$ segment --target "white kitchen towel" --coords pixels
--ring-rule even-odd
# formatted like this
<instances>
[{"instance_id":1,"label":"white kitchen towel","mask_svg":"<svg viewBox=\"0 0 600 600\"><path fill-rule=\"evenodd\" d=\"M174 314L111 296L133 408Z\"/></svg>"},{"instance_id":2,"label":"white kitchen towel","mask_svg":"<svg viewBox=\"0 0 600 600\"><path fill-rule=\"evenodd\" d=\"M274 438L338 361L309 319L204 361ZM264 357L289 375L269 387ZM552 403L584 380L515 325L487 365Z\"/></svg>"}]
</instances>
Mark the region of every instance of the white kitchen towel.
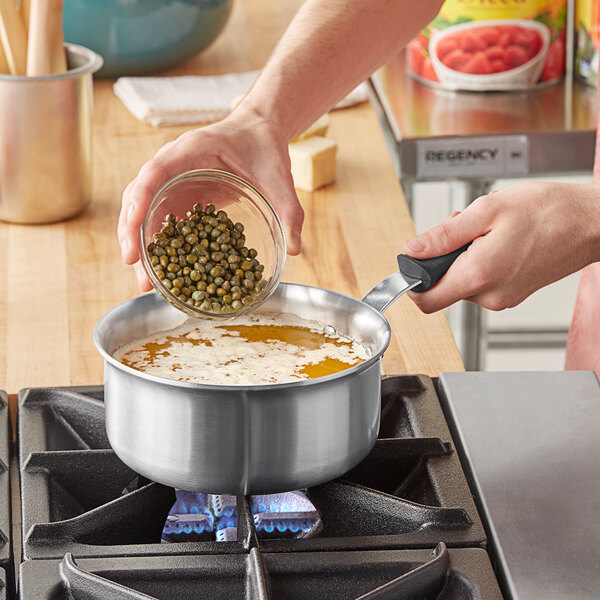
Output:
<instances>
[{"instance_id":1,"label":"white kitchen towel","mask_svg":"<svg viewBox=\"0 0 600 600\"><path fill-rule=\"evenodd\" d=\"M222 119L231 111L234 100L246 94L258 76L259 70L215 76L140 77L120 77L113 85L114 92L137 119L157 127L193 123L207 123ZM337 104L334 108L344 108L367 100L367 85L362 83Z\"/></svg>"}]
</instances>

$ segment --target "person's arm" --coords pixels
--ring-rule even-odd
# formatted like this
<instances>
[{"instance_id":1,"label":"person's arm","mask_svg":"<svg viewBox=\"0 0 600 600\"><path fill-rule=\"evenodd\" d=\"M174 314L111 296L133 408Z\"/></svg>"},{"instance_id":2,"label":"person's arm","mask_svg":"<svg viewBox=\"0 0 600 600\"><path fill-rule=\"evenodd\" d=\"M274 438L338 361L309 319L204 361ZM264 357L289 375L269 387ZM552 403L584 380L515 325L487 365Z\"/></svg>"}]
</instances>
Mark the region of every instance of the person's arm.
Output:
<instances>
[{"instance_id":1,"label":"person's arm","mask_svg":"<svg viewBox=\"0 0 600 600\"><path fill-rule=\"evenodd\" d=\"M500 310L516 306L535 291L576 271L591 263L600 260L600 185L528 182L480 197L462 212L453 215L443 223L407 242L404 248L407 254L420 259L443 255L473 241L470 247L455 262L443 278L428 292L409 294L420 309L428 314L444 308L463 298L492 310Z\"/></svg>"},{"instance_id":2,"label":"person's arm","mask_svg":"<svg viewBox=\"0 0 600 600\"><path fill-rule=\"evenodd\" d=\"M292 140L352 89L407 44L437 13L442 3L438 0L429 0L414 2L403 0L307 0L296 15L250 93L241 104L242 110L252 110L276 126L288 141Z\"/></svg>"},{"instance_id":3,"label":"person's arm","mask_svg":"<svg viewBox=\"0 0 600 600\"><path fill-rule=\"evenodd\" d=\"M139 173L124 191L118 232L124 262L135 265L140 287L146 291L151 287L140 265L137 232L153 193L169 179L182 172L198 168L218 168L237 173L258 187L273 204L285 227L290 255L299 253L303 213L293 186L287 144L346 94L404 46L433 18L442 4L441 0L352 0L308 0L301 8L282 38L253 88L231 114L221 122L188 132L161 148L152 159L142 166Z\"/></svg>"}]
</instances>

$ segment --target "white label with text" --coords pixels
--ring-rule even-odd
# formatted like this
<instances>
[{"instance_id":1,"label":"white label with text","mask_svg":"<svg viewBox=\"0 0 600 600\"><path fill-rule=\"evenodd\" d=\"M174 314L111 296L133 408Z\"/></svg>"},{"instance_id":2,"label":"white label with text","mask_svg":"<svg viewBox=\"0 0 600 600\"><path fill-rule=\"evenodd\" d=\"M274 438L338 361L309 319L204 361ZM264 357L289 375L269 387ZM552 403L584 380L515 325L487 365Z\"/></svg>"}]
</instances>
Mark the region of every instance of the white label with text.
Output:
<instances>
[{"instance_id":1,"label":"white label with text","mask_svg":"<svg viewBox=\"0 0 600 600\"><path fill-rule=\"evenodd\" d=\"M417 142L417 177L448 176L452 177L523 174L528 172L528 142L526 136L504 136L502 137L487 137L479 139L423 140Z\"/></svg>"}]
</instances>

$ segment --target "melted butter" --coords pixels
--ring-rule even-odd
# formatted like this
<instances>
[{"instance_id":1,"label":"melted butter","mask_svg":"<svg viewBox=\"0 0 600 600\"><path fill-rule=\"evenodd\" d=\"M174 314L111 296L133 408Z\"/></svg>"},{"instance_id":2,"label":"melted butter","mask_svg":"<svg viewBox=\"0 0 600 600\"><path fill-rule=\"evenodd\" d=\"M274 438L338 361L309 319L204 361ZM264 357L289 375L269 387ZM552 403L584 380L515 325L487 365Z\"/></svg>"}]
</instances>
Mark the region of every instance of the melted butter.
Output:
<instances>
[{"instance_id":1,"label":"melted butter","mask_svg":"<svg viewBox=\"0 0 600 600\"><path fill-rule=\"evenodd\" d=\"M317 349L327 341L338 346L350 346L352 342L337 339L306 327L290 325L267 325L255 324L253 325L220 325L219 328L230 332L235 332L237 336L248 342L259 342L270 343L278 341L302 348L313 349Z\"/></svg>"},{"instance_id":2,"label":"melted butter","mask_svg":"<svg viewBox=\"0 0 600 600\"><path fill-rule=\"evenodd\" d=\"M342 371L363 362L368 357L365 348L351 339L323 333L323 324L303 320L293 315L262 315L236 319L235 324L193 323L128 345L116 353L115 357L127 366L161 377L200 383L233 384L281 383L304 379L314 379Z\"/></svg>"},{"instance_id":3,"label":"melted butter","mask_svg":"<svg viewBox=\"0 0 600 600\"><path fill-rule=\"evenodd\" d=\"M333 358L327 358L316 364L308 364L299 371L308 379L312 379L329 375L342 371L365 361L363 359L359 359L351 363L346 362Z\"/></svg>"}]
</instances>

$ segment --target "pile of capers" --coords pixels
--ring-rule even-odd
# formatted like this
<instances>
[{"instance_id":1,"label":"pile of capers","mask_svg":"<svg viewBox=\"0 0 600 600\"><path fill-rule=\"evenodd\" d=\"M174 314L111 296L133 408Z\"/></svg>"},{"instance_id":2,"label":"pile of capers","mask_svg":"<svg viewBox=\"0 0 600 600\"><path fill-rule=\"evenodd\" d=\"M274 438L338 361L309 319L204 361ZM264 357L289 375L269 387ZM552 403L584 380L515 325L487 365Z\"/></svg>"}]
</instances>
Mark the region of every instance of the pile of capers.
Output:
<instances>
[{"instance_id":1,"label":"pile of capers","mask_svg":"<svg viewBox=\"0 0 600 600\"><path fill-rule=\"evenodd\" d=\"M234 223L222 209L217 212L214 205L208 203L204 209L200 203L196 203L186 216L179 219L172 213L166 216L161 230L153 234L153 241L147 247L153 269L165 288L182 302L206 312L221 313L232 313L240 310L249 303L262 291L264 283L263 276L264 267L257 259L257 250L245 247L244 225L238 222Z\"/></svg>"}]
</instances>

